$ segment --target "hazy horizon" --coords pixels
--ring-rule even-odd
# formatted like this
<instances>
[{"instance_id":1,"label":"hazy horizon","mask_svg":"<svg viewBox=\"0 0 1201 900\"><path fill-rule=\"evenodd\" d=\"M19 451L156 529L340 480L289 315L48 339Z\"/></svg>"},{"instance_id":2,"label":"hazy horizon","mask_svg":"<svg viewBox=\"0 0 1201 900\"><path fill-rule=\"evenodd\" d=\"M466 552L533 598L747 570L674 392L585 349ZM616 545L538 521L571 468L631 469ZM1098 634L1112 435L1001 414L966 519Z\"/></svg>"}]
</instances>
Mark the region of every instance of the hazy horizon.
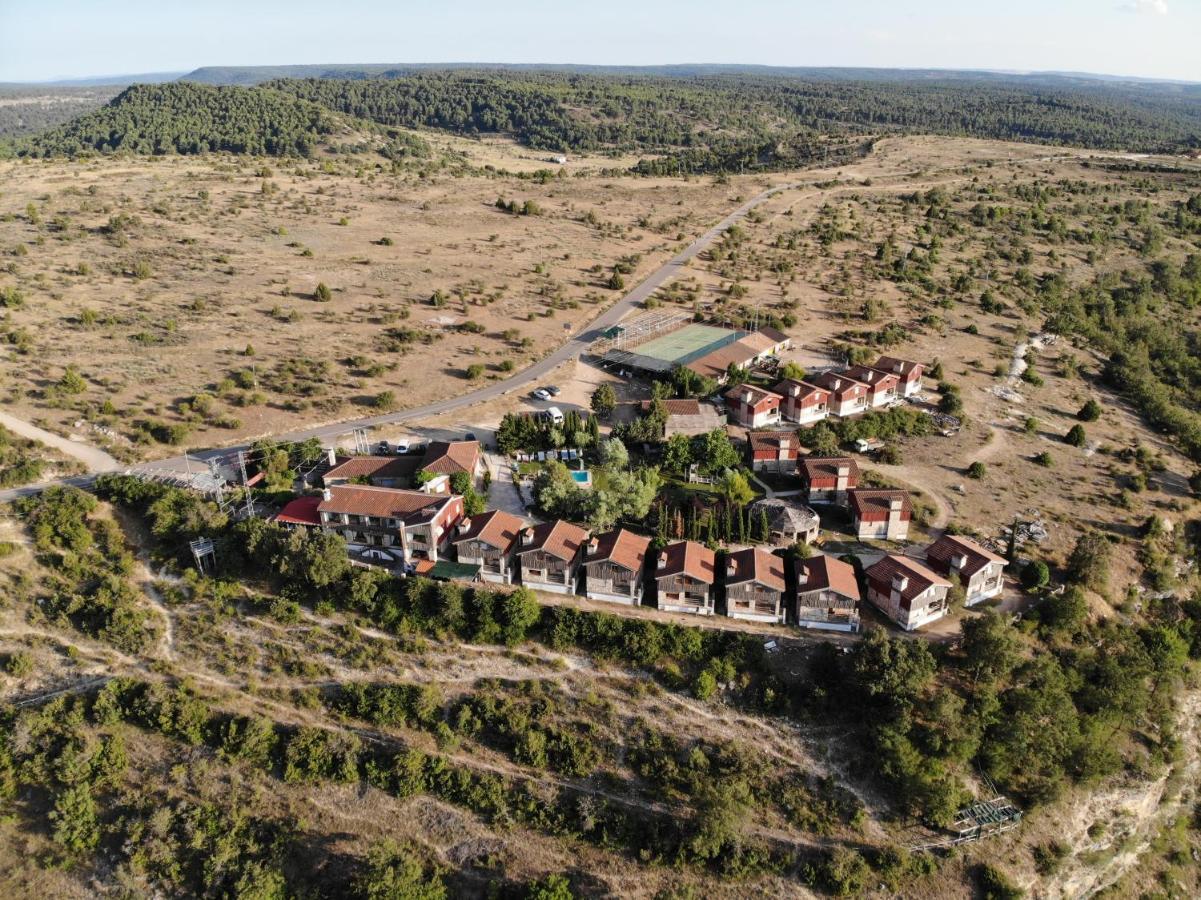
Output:
<instances>
[{"instance_id":1,"label":"hazy horizon","mask_svg":"<svg viewBox=\"0 0 1201 900\"><path fill-rule=\"evenodd\" d=\"M581 10L543 0L491 3L465 0L453 9L431 9L411 2L381 3L347 0L334 8L308 0L218 1L186 6L137 0L115 0L101 5L83 0L8 0L0 8L0 81L34 83L187 72L206 66L449 64L453 63L634 66L705 65L949 70L1025 73L1064 73L1191 82L1201 82L1201 58L1193 46L1201 28L1201 4L1172 0L1013 0L1001 11L936 0L901 5L880 0L852 0L837 7L813 2L747 0L732 17L727 7L705 0L664 0L656 4L614 0L602 9Z\"/></svg>"}]
</instances>

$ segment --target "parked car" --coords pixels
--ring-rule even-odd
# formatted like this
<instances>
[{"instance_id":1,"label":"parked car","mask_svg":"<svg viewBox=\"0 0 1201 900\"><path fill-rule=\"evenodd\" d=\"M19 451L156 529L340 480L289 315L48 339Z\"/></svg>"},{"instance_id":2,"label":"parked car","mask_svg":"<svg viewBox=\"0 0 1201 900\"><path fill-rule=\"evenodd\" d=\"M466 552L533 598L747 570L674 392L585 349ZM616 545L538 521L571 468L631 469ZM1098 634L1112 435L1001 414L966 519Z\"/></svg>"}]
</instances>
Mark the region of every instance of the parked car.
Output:
<instances>
[{"instance_id":1,"label":"parked car","mask_svg":"<svg viewBox=\"0 0 1201 900\"><path fill-rule=\"evenodd\" d=\"M410 441L407 439L401 439L395 443L395 451L398 455L407 454L410 450Z\"/></svg>"},{"instance_id":2,"label":"parked car","mask_svg":"<svg viewBox=\"0 0 1201 900\"><path fill-rule=\"evenodd\" d=\"M392 452L388 440L381 440L378 445L378 451L380 455L388 455Z\"/></svg>"},{"instance_id":3,"label":"parked car","mask_svg":"<svg viewBox=\"0 0 1201 900\"><path fill-rule=\"evenodd\" d=\"M464 436L464 440L469 441L474 441L478 439L475 433L471 432L467 432Z\"/></svg>"},{"instance_id":4,"label":"parked car","mask_svg":"<svg viewBox=\"0 0 1201 900\"><path fill-rule=\"evenodd\" d=\"M558 395L562 392L560 388L552 385L553 386L547 386L543 388L549 395L553 397Z\"/></svg>"},{"instance_id":5,"label":"parked car","mask_svg":"<svg viewBox=\"0 0 1201 900\"><path fill-rule=\"evenodd\" d=\"M551 399L551 395L547 390L540 388L531 393L531 397L537 400L548 401Z\"/></svg>"}]
</instances>

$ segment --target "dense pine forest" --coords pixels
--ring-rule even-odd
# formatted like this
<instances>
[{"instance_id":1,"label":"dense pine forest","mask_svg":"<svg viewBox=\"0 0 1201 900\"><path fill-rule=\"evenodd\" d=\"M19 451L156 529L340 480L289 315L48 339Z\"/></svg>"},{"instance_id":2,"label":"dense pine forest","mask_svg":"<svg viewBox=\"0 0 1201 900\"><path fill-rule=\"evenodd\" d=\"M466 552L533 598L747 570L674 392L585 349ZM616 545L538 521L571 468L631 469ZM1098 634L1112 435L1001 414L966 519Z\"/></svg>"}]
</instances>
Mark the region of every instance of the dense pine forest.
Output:
<instances>
[{"instance_id":1,"label":"dense pine forest","mask_svg":"<svg viewBox=\"0 0 1201 900\"><path fill-rule=\"evenodd\" d=\"M1117 150L1172 152L1201 146L1201 97L1193 87L1108 84L1102 82L1030 81L926 75L909 78L787 76L742 73L601 75L566 71L449 69L387 72L366 77L278 79L247 88L183 82L129 88L104 108L14 145L18 155L53 155L85 152L192 153L216 150L283 155L307 155L334 126L330 111L385 126L440 129L463 135L505 134L532 148L559 152L640 151L680 155L646 169L714 171L738 167L783 168L852 154L866 136L919 132L1038 142Z\"/></svg>"}]
</instances>

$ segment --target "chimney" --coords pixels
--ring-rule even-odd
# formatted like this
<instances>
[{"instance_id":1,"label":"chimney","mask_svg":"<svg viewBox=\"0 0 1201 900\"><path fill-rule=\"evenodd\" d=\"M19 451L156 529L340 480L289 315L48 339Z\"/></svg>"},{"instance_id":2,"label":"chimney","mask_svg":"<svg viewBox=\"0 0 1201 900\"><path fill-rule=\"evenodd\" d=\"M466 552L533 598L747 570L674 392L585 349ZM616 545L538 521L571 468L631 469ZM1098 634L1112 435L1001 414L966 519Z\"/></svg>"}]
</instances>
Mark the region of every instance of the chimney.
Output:
<instances>
[{"instance_id":1,"label":"chimney","mask_svg":"<svg viewBox=\"0 0 1201 900\"><path fill-rule=\"evenodd\" d=\"M903 592L908 587L909 579L906 575L898 574L892 578L892 590L899 592Z\"/></svg>"},{"instance_id":2,"label":"chimney","mask_svg":"<svg viewBox=\"0 0 1201 900\"><path fill-rule=\"evenodd\" d=\"M324 488L322 492L323 501L327 502L332 500L332 491L328 488Z\"/></svg>"},{"instance_id":3,"label":"chimney","mask_svg":"<svg viewBox=\"0 0 1201 900\"><path fill-rule=\"evenodd\" d=\"M596 553L599 547L599 539L594 535L589 538L588 547L588 552L592 554Z\"/></svg>"},{"instance_id":4,"label":"chimney","mask_svg":"<svg viewBox=\"0 0 1201 900\"><path fill-rule=\"evenodd\" d=\"M666 568L668 559L666 550L660 552L657 562L657 569L661 570Z\"/></svg>"},{"instance_id":5,"label":"chimney","mask_svg":"<svg viewBox=\"0 0 1201 900\"><path fill-rule=\"evenodd\" d=\"M337 464L336 447L326 448L326 457L328 465L332 467Z\"/></svg>"},{"instance_id":6,"label":"chimney","mask_svg":"<svg viewBox=\"0 0 1201 900\"><path fill-rule=\"evenodd\" d=\"M731 557L728 561L727 570L727 577L736 577L738 569L737 560Z\"/></svg>"},{"instance_id":7,"label":"chimney","mask_svg":"<svg viewBox=\"0 0 1201 900\"><path fill-rule=\"evenodd\" d=\"M800 386L794 383L789 386L789 392L791 396L795 397L799 396L800 392Z\"/></svg>"},{"instance_id":8,"label":"chimney","mask_svg":"<svg viewBox=\"0 0 1201 900\"><path fill-rule=\"evenodd\" d=\"M534 537L534 531L533 527L527 527L522 532L521 542L523 546L527 546L533 543Z\"/></svg>"},{"instance_id":9,"label":"chimney","mask_svg":"<svg viewBox=\"0 0 1201 900\"><path fill-rule=\"evenodd\" d=\"M802 586L808 584L809 576L808 569L804 566L798 566L797 571L797 582L798 586Z\"/></svg>"},{"instance_id":10,"label":"chimney","mask_svg":"<svg viewBox=\"0 0 1201 900\"><path fill-rule=\"evenodd\" d=\"M966 566L967 560L967 556L962 553L958 553L951 557L950 564L951 568L958 570L962 570Z\"/></svg>"},{"instance_id":11,"label":"chimney","mask_svg":"<svg viewBox=\"0 0 1201 900\"><path fill-rule=\"evenodd\" d=\"M837 475L839 479L845 479L849 477L849 465L841 462L837 467Z\"/></svg>"},{"instance_id":12,"label":"chimney","mask_svg":"<svg viewBox=\"0 0 1201 900\"><path fill-rule=\"evenodd\" d=\"M471 521L470 517L465 517L458 523L457 530L460 535L468 533L471 528Z\"/></svg>"},{"instance_id":13,"label":"chimney","mask_svg":"<svg viewBox=\"0 0 1201 900\"><path fill-rule=\"evenodd\" d=\"M899 514L903 507L903 499L900 497L894 497L890 499L890 513L897 513Z\"/></svg>"},{"instance_id":14,"label":"chimney","mask_svg":"<svg viewBox=\"0 0 1201 900\"><path fill-rule=\"evenodd\" d=\"M749 405L752 401L752 392L748 391L743 391L743 402Z\"/></svg>"},{"instance_id":15,"label":"chimney","mask_svg":"<svg viewBox=\"0 0 1201 900\"><path fill-rule=\"evenodd\" d=\"M832 385L832 390L837 391L840 387L842 382L842 378L835 378Z\"/></svg>"}]
</instances>

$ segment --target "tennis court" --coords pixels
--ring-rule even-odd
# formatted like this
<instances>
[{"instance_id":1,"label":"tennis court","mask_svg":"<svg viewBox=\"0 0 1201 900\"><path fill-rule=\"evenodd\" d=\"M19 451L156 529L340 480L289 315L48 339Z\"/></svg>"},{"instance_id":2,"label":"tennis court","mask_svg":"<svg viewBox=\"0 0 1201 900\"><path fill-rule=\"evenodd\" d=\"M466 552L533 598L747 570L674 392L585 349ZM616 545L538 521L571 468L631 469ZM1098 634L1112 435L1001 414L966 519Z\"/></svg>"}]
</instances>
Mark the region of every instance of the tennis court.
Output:
<instances>
[{"instance_id":1,"label":"tennis court","mask_svg":"<svg viewBox=\"0 0 1201 900\"><path fill-rule=\"evenodd\" d=\"M719 327L697 324L691 324L637 346L636 354L672 364L686 364L694 359L734 342L742 336L742 332Z\"/></svg>"}]
</instances>

